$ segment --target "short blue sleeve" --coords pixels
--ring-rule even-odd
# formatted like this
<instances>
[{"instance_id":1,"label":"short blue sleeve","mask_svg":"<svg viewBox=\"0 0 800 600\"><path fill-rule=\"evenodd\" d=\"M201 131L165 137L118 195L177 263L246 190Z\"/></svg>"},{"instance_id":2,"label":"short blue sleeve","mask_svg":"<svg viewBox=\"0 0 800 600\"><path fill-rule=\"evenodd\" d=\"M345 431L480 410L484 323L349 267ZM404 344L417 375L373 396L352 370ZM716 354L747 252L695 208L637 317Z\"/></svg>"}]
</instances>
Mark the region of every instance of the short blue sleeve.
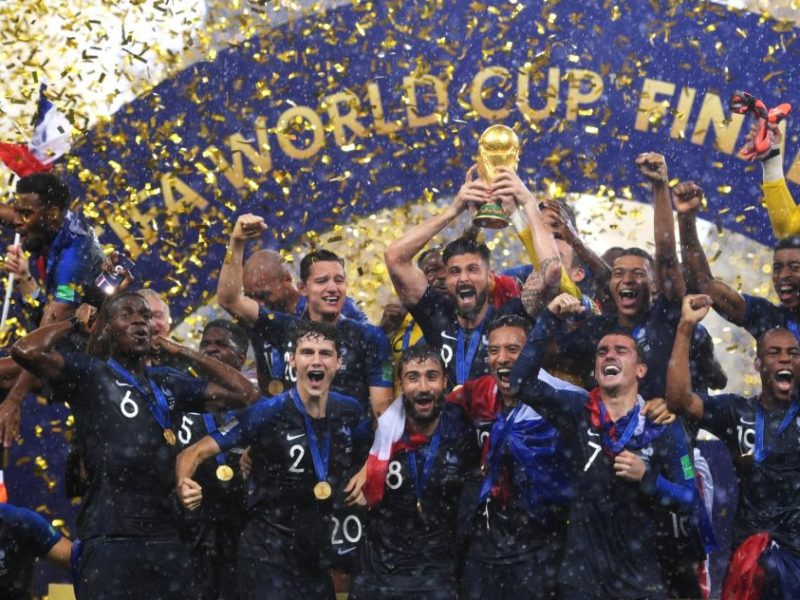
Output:
<instances>
[{"instance_id":1,"label":"short blue sleeve","mask_svg":"<svg viewBox=\"0 0 800 600\"><path fill-rule=\"evenodd\" d=\"M97 269L99 265L98 250L93 238L89 236L75 236L67 246L61 249L47 275L47 296L58 302L65 303L77 306L82 303L88 287L94 285L94 279L99 273Z\"/></svg>"},{"instance_id":2,"label":"short blue sleeve","mask_svg":"<svg viewBox=\"0 0 800 600\"><path fill-rule=\"evenodd\" d=\"M773 304L766 299L745 294L743 294L746 308L743 326L753 337L757 339L765 332L775 327L787 325L784 312L781 307Z\"/></svg>"},{"instance_id":3,"label":"short blue sleeve","mask_svg":"<svg viewBox=\"0 0 800 600\"><path fill-rule=\"evenodd\" d=\"M37 513L28 509L16 507L3 503L0 507L0 517L11 524L16 536L23 541L35 556L42 556L48 553L51 549L63 536L41 516Z\"/></svg>"},{"instance_id":4,"label":"short blue sleeve","mask_svg":"<svg viewBox=\"0 0 800 600\"><path fill-rule=\"evenodd\" d=\"M352 320L363 323L367 323L368 321L367 315L358 307L356 303L351 297L347 296L342 311L342 315Z\"/></svg>"},{"instance_id":5,"label":"short blue sleeve","mask_svg":"<svg viewBox=\"0 0 800 600\"><path fill-rule=\"evenodd\" d=\"M269 399L263 397L253 404L243 409L215 431L210 434L223 452L238 447L246 447L252 445L258 437L260 431L267 427L275 417L279 408L288 397L289 391Z\"/></svg>"}]
</instances>

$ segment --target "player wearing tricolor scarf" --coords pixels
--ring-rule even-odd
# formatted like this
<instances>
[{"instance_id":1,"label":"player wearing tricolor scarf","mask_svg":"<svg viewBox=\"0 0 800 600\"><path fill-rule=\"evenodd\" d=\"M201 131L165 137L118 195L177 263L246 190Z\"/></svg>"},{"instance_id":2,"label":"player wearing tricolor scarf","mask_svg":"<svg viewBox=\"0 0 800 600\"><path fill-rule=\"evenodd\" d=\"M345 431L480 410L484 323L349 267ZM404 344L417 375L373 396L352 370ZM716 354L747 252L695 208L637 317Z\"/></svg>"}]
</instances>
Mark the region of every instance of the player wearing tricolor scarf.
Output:
<instances>
[{"instance_id":1,"label":"player wearing tricolor scarf","mask_svg":"<svg viewBox=\"0 0 800 600\"><path fill-rule=\"evenodd\" d=\"M364 498L371 508L366 519L366 532L361 550L360 564L350 594L352 600L416 597L440 600L456 598L456 565L457 561L456 526L459 501L466 474L476 467L478 451L462 406L445 402L444 392L446 384L445 365L437 348L425 345L417 345L405 351L397 367L403 393L381 417L367 464L367 479L363 488Z\"/></svg>"},{"instance_id":2,"label":"player wearing tricolor scarf","mask_svg":"<svg viewBox=\"0 0 800 600\"><path fill-rule=\"evenodd\" d=\"M739 484L738 504L734 521L733 539L735 551L728 569L722 595L726 600L795 599L800 597L800 402L797 389L800 372L800 344L792 332L782 326L768 330L759 337L755 365L761 377L762 391L757 397L747 398L733 394L709 396L691 392L691 376L686 367L688 360L688 342L695 327L705 316L714 302L711 296L697 295L684 298L681 318L669 367L666 398L669 405L717 436L725 443L732 456Z\"/></svg>"},{"instance_id":3,"label":"player wearing tricolor scarf","mask_svg":"<svg viewBox=\"0 0 800 600\"><path fill-rule=\"evenodd\" d=\"M689 515L698 499L692 463L683 433L678 424L658 425L644 417L644 401L638 394L638 382L648 371L636 342L626 333L611 333L601 339L596 349L595 372L598 387L590 392L563 385L559 380L542 378L540 368L548 342L558 326L558 320L585 310L575 298L562 294L548 305L530 335L510 374L512 392L543 416L558 430L565 444L565 452L574 471L573 494L564 557L558 576L560 598L666 598L666 590L661 577L657 553L657 525L665 510L676 510Z\"/></svg>"}]
</instances>

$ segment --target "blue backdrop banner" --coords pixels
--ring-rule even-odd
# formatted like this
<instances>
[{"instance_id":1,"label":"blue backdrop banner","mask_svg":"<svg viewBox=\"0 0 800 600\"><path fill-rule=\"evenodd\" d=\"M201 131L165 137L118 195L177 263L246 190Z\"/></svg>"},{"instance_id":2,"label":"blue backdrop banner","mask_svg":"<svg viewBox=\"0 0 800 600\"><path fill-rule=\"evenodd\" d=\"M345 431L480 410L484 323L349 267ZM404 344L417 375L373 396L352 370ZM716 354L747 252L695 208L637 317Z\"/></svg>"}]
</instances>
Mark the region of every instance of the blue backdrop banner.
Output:
<instances>
[{"instance_id":1,"label":"blue backdrop banner","mask_svg":"<svg viewBox=\"0 0 800 600\"><path fill-rule=\"evenodd\" d=\"M734 157L749 126L741 115L729 115L726 98L736 89L750 90L770 105L792 100L800 78L797 36L793 28L773 20L704 3L469 2L452 0L445 2L362 3L295 20L263 36L237 42L210 61L198 63L131 104L88 135L70 162L72 184L88 215L104 226L103 241L127 245L140 277L169 295L178 318L212 294L230 223L245 210L266 216L273 248L297 240L304 232L325 230L356 215L456 191L475 155L478 135L496 121L514 127L523 143L520 171L524 178L552 191L578 191L647 201L649 196L632 164L637 153L652 150L666 154L672 178L700 181L709 199L708 219L768 244L772 234L760 200L758 167ZM796 164L798 126L789 120L786 153L787 179L800 183L800 164Z\"/></svg>"}]
</instances>

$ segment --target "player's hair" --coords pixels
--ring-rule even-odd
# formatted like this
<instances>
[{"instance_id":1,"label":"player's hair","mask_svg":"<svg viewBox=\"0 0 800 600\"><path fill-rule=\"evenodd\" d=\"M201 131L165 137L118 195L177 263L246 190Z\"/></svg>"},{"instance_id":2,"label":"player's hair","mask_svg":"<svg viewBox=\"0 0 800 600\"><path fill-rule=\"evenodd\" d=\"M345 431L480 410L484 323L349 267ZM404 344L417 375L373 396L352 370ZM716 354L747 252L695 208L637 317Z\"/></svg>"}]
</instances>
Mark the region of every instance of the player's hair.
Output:
<instances>
[{"instance_id":1,"label":"player's hair","mask_svg":"<svg viewBox=\"0 0 800 600\"><path fill-rule=\"evenodd\" d=\"M624 256L633 256L645 259L648 263L652 271L655 269L655 265L654 260L651 254L644 250L640 248L636 247L630 247L624 249L620 252L614 257L614 261ZM613 268L613 263L611 264L612 268Z\"/></svg>"},{"instance_id":2,"label":"player's hair","mask_svg":"<svg viewBox=\"0 0 800 600\"><path fill-rule=\"evenodd\" d=\"M398 372L398 377L402 377L404 367L411 362L423 362L429 360L435 361L441 368L443 375L446 374L446 366L439 349L435 347L425 344L417 344L406 349L399 360L397 368Z\"/></svg>"},{"instance_id":3,"label":"player's hair","mask_svg":"<svg viewBox=\"0 0 800 600\"><path fill-rule=\"evenodd\" d=\"M291 334L291 339L293 351L296 351L299 340L305 337L314 337L319 338L333 342L336 350L337 354L341 355L341 339L335 326L326 323L304 319L301 319L296 321Z\"/></svg>"},{"instance_id":4,"label":"player's hair","mask_svg":"<svg viewBox=\"0 0 800 600\"><path fill-rule=\"evenodd\" d=\"M622 331L612 331L607 333L602 336L600 341L605 338L611 336L618 336L627 338L631 340L635 349L637 357L637 363L642 364L646 364L646 357L643 349L639 345L632 335L626 332ZM598 344L599 347L599 341Z\"/></svg>"},{"instance_id":5,"label":"player's hair","mask_svg":"<svg viewBox=\"0 0 800 600\"><path fill-rule=\"evenodd\" d=\"M442 247L439 245L435 245L425 250L421 253L417 259L417 266L421 269L426 258L431 255L436 253L441 254L442 252Z\"/></svg>"},{"instance_id":6,"label":"player's hair","mask_svg":"<svg viewBox=\"0 0 800 600\"><path fill-rule=\"evenodd\" d=\"M312 265L318 262L338 262L343 268L345 263L343 259L333 252L325 249L322 249L308 253L304 256L300 263L300 280L305 283L310 275Z\"/></svg>"},{"instance_id":7,"label":"player's hair","mask_svg":"<svg viewBox=\"0 0 800 600\"><path fill-rule=\"evenodd\" d=\"M777 326L779 327L774 327L766 331L759 336L757 340L756 352L756 356L760 358L763 354L763 345L766 337L775 333L785 333L794 336L790 330L781 326Z\"/></svg>"},{"instance_id":8,"label":"player's hair","mask_svg":"<svg viewBox=\"0 0 800 600\"><path fill-rule=\"evenodd\" d=\"M793 235L779 240L774 249L775 251L787 249L800 249L800 235Z\"/></svg>"},{"instance_id":9,"label":"player's hair","mask_svg":"<svg viewBox=\"0 0 800 600\"><path fill-rule=\"evenodd\" d=\"M62 180L52 173L35 173L19 179L16 185L16 192L19 194L27 194L32 193L37 194L41 204L48 207L55 207L62 211L67 209L71 200L68 186Z\"/></svg>"},{"instance_id":10,"label":"player's hair","mask_svg":"<svg viewBox=\"0 0 800 600\"><path fill-rule=\"evenodd\" d=\"M508 313L510 314L499 314L491 320L487 326L486 334L487 338L493 331L502 327L516 327L522 329L526 338L532 326L530 320L520 315Z\"/></svg>"},{"instance_id":11,"label":"player's hair","mask_svg":"<svg viewBox=\"0 0 800 600\"><path fill-rule=\"evenodd\" d=\"M442 254L443 261L446 265L452 257L467 254L478 254L488 268L490 261L490 250L486 245L477 241L473 237L462 236L451 242L446 245Z\"/></svg>"},{"instance_id":12,"label":"player's hair","mask_svg":"<svg viewBox=\"0 0 800 600\"><path fill-rule=\"evenodd\" d=\"M203 331L203 335L211 329L223 329L229 333L231 341L239 354L246 355L249 347L249 338L245 330L240 326L227 319L216 319L207 323Z\"/></svg>"}]
</instances>

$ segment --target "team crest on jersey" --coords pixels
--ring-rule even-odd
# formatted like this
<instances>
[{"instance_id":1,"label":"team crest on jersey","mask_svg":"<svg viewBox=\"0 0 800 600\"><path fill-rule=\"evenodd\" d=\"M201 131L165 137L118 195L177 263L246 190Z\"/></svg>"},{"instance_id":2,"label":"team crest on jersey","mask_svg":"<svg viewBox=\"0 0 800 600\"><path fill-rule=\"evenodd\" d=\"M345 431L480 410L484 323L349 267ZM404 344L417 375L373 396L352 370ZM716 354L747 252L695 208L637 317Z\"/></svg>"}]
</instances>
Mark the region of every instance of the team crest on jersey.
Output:
<instances>
[{"instance_id":1,"label":"team crest on jersey","mask_svg":"<svg viewBox=\"0 0 800 600\"><path fill-rule=\"evenodd\" d=\"M352 432L350 427L345 424L339 429L339 433L345 438L345 445L344 450L345 454L349 454L353 452L352 436Z\"/></svg>"},{"instance_id":2,"label":"team crest on jersey","mask_svg":"<svg viewBox=\"0 0 800 600\"><path fill-rule=\"evenodd\" d=\"M647 446L640 449L638 453L643 462L644 462L648 465L650 461L654 452L653 446Z\"/></svg>"},{"instance_id":3,"label":"team crest on jersey","mask_svg":"<svg viewBox=\"0 0 800 600\"><path fill-rule=\"evenodd\" d=\"M456 456L449 451L447 451L444 460L445 464L450 465L456 465L458 464L458 460L457 456Z\"/></svg>"}]
</instances>

